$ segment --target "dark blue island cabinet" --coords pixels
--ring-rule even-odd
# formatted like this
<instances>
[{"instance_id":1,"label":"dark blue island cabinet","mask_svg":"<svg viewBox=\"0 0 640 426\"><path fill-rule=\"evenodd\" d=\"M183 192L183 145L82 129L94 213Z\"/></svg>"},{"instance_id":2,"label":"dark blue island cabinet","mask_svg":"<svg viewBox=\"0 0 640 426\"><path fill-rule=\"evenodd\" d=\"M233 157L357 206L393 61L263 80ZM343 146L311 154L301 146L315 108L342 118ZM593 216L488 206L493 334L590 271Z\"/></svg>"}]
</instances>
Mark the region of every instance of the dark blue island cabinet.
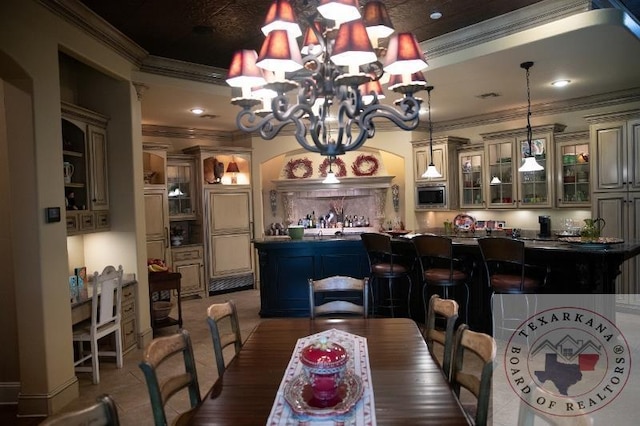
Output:
<instances>
[{"instance_id":1,"label":"dark blue island cabinet","mask_svg":"<svg viewBox=\"0 0 640 426\"><path fill-rule=\"evenodd\" d=\"M302 240L262 240L254 243L258 253L259 263L261 304L260 317L301 317L309 315L308 278L319 279L335 275L343 275L358 278L363 278L369 275L369 266L366 252L359 236L331 237L326 236L321 238L306 238Z\"/></svg>"}]
</instances>

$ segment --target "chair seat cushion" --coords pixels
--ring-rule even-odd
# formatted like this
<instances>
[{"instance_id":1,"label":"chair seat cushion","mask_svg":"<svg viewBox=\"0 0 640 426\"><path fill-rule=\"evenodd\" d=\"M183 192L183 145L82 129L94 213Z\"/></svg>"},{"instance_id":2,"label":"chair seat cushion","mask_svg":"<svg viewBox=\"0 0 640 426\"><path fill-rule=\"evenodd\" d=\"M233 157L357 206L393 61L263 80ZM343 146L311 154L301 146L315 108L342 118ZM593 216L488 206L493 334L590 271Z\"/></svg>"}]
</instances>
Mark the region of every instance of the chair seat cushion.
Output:
<instances>
[{"instance_id":1,"label":"chair seat cushion","mask_svg":"<svg viewBox=\"0 0 640 426\"><path fill-rule=\"evenodd\" d=\"M521 275L495 274L491 276L491 286L495 292L502 293L521 293L519 292L531 293L536 292L542 285L540 281L530 277L524 277L524 284L521 292L520 282L521 284Z\"/></svg>"},{"instance_id":2,"label":"chair seat cushion","mask_svg":"<svg viewBox=\"0 0 640 426\"><path fill-rule=\"evenodd\" d=\"M451 282L452 284L455 282L462 282L466 280L468 276L463 272L458 270L454 270L451 274L451 270L447 268L432 268L424 271L424 280L427 282L436 282L440 283L447 282Z\"/></svg>"},{"instance_id":3,"label":"chair seat cushion","mask_svg":"<svg viewBox=\"0 0 640 426\"><path fill-rule=\"evenodd\" d=\"M407 269L404 265L394 263L393 265L389 263L380 263L372 265L372 273L376 275L402 274L407 274Z\"/></svg>"}]
</instances>

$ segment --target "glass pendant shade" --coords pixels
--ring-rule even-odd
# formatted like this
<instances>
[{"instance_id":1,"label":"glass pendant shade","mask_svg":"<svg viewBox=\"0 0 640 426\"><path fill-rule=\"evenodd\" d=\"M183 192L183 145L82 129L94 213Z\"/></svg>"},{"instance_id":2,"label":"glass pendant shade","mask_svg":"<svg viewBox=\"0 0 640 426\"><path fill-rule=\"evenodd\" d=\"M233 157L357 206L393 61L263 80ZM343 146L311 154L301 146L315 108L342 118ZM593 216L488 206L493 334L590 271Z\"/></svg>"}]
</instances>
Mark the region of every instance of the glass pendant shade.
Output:
<instances>
[{"instance_id":1,"label":"glass pendant shade","mask_svg":"<svg viewBox=\"0 0 640 426\"><path fill-rule=\"evenodd\" d=\"M424 59L424 55L419 45L415 36L411 33L406 32L404 33L397 33L391 36L385 58L384 70L391 74L412 74L426 68L428 65Z\"/></svg>"},{"instance_id":2,"label":"glass pendant shade","mask_svg":"<svg viewBox=\"0 0 640 426\"><path fill-rule=\"evenodd\" d=\"M525 172L540 171L545 169L538 163L537 162L534 156L529 156L524 159L524 163L522 165L518 170L521 172Z\"/></svg>"},{"instance_id":3,"label":"glass pendant shade","mask_svg":"<svg viewBox=\"0 0 640 426\"><path fill-rule=\"evenodd\" d=\"M384 4L380 1L373 0L368 2L364 7L363 18L367 32L373 38L377 39L389 37L394 32L394 28L392 24Z\"/></svg>"},{"instance_id":4,"label":"glass pendant shade","mask_svg":"<svg viewBox=\"0 0 640 426\"><path fill-rule=\"evenodd\" d=\"M376 55L374 52L362 19L358 19L341 24L337 36L331 57L332 62L339 66L361 65L377 61Z\"/></svg>"},{"instance_id":5,"label":"glass pendant shade","mask_svg":"<svg viewBox=\"0 0 640 426\"><path fill-rule=\"evenodd\" d=\"M495 176L491 179L490 184L493 185L497 185L502 183L500 179L496 176Z\"/></svg>"},{"instance_id":6,"label":"glass pendant shade","mask_svg":"<svg viewBox=\"0 0 640 426\"><path fill-rule=\"evenodd\" d=\"M274 30L286 30L295 38L299 37L302 33L297 21L293 8L288 0L276 0L270 7L265 20L262 30L265 36Z\"/></svg>"},{"instance_id":7,"label":"glass pendant shade","mask_svg":"<svg viewBox=\"0 0 640 426\"><path fill-rule=\"evenodd\" d=\"M321 0L317 8L318 11L324 18L340 22L348 22L360 18L359 5L357 0Z\"/></svg>"},{"instance_id":8,"label":"glass pendant shade","mask_svg":"<svg viewBox=\"0 0 640 426\"><path fill-rule=\"evenodd\" d=\"M283 30L272 30L263 42L260 54L256 63L257 66L273 72L292 72L302 68L302 61L300 51L294 38L289 35L287 31Z\"/></svg>"},{"instance_id":9,"label":"glass pendant shade","mask_svg":"<svg viewBox=\"0 0 640 426\"><path fill-rule=\"evenodd\" d=\"M324 184L335 184L340 183L340 181L336 176L334 172L330 170L327 174L325 178L322 182Z\"/></svg>"},{"instance_id":10,"label":"glass pendant shade","mask_svg":"<svg viewBox=\"0 0 640 426\"><path fill-rule=\"evenodd\" d=\"M430 164L427 168L427 170L423 173L421 177L426 178L439 178L443 176L439 173L434 164Z\"/></svg>"},{"instance_id":11,"label":"glass pendant shade","mask_svg":"<svg viewBox=\"0 0 640 426\"><path fill-rule=\"evenodd\" d=\"M256 66L256 61L258 57L256 50L246 50L240 50L235 52L230 65L226 82L233 87L253 87L265 84L265 80L261 69Z\"/></svg>"}]
</instances>

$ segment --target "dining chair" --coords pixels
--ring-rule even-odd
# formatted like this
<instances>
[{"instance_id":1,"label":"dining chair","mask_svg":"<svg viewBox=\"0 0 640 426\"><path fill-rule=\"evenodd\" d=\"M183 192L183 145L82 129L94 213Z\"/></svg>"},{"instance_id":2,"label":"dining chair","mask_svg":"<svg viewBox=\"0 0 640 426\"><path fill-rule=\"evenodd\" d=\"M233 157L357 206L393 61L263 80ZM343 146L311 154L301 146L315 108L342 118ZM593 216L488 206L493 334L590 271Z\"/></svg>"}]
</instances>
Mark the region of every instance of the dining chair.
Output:
<instances>
[{"instance_id":1,"label":"dining chair","mask_svg":"<svg viewBox=\"0 0 640 426\"><path fill-rule=\"evenodd\" d=\"M101 274L96 271L92 276L93 290L93 295L91 303L91 318L74 326L73 331L73 339L77 348L77 358L74 362L75 372L92 372L93 384L98 384L100 380L99 369L99 356L115 356L117 368L122 368L123 362L121 323L122 287L123 270L121 265L116 269L111 265L104 268ZM100 351L98 346L99 340L111 334L114 334L114 350L104 350ZM86 365L90 359L92 365Z\"/></svg>"},{"instance_id":2,"label":"dining chair","mask_svg":"<svg viewBox=\"0 0 640 426\"><path fill-rule=\"evenodd\" d=\"M369 261L370 281L370 285L372 297L372 303L374 311L380 308L388 309L390 313L391 317L395 317L396 308L404 308L410 318L410 299L412 283L410 269L401 262L402 256L393 252L391 237L388 235L377 233L362 233L361 239L365 247ZM396 282L402 279L406 280L408 284L406 304L394 296L394 290L397 285ZM388 287L387 297L384 303L376 299L381 299L379 292L376 291L380 279L386 279Z\"/></svg>"},{"instance_id":3,"label":"dining chair","mask_svg":"<svg viewBox=\"0 0 640 426\"><path fill-rule=\"evenodd\" d=\"M450 381L455 394L459 399L461 387L473 394L477 400L475 405L462 404L469 419L473 421L476 426L483 426L487 424L493 367L497 349L495 340L487 334L471 331L466 324L461 324L456 331L453 360L452 364ZM475 356L479 362L474 362L470 355ZM471 364L474 372L465 364Z\"/></svg>"},{"instance_id":4,"label":"dining chair","mask_svg":"<svg viewBox=\"0 0 640 426\"><path fill-rule=\"evenodd\" d=\"M42 426L84 426L88 425L95 426L120 426L117 408L114 400L110 395L105 394L98 397L95 403L91 405L75 411L57 414L49 417L39 424Z\"/></svg>"},{"instance_id":5,"label":"dining chair","mask_svg":"<svg viewBox=\"0 0 640 426\"><path fill-rule=\"evenodd\" d=\"M451 238L427 234L415 236L412 240L420 267L423 284L422 289L422 296L426 318L427 312L427 292L430 288L442 289L442 296L446 299L450 298L449 289L464 287L465 294L464 304L465 310L464 322L468 322L469 288L468 282L472 281L473 267L468 268L462 260L453 256L453 247Z\"/></svg>"},{"instance_id":6,"label":"dining chair","mask_svg":"<svg viewBox=\"0 0 640 426\"><path fill-rule=\"evenodd\" d=\"M310 318L313 319L318 316L352 315L361 316L366 319L368 316L368 295L369 291L368 278L361 279L345 276L333 276L318 280L309 279L309 296ZM318 303L318 296L324 297L323 303ZM352 298L347 297L352 294ZM359 295L356 299L353 297Z\"/></svg>"},{"instance_id":7,"label":"dining chair","mask_svg":"<svg viewBox=\"0 0 640 426\"><path fill-rule=\"evenodd\" d=\"M429 300L426 323L424 331L424 337L430 352L436 359L434 344L438 344L443 350L442 357L440 364L447 380L450 380L451 370L451 363L453 352L455 328L455 324L458 318L459 305L455 300L449 299L441 299L438 294L433 294ZM446 321L444 330L436 329L436 321L437 317L443 317Z\"/></svg>"},{"instance_id":8,"label":"dining chair","mask_svg":"<svg viewBox=\"0 0 640 426\"><path fill-rule=\"evenodd\" d=\"M487 281L492 291L491 302L493 319L494 303L500 306L498 314L500 319L499 330L493 325L493 336L502 338L505 332L515 330L520 322L528 318L531 312L535 312L537 304L535 295L543 290L549 273L549 267L545 268L540 266L530 265L525 262L525 246L524 241L510 238L498 237L485 237L478 240ZM502 295L495 301L495 294L499 295L508 294L523 294L524 312L521 308L516 310L506 308ZM508 323L515 324L515 326L509 326ZM530 304L534 305L532 310Z\"/></svg>"},{"instance_id":9,"label":"dining chair","mask_svg":"<svg viewBox=\"0 0 640 426\"><path fill-rule=\"evenodd\" d=\"M201 397L191 339L187 330L179 329L177 333L169 336L160 337L153 339L144 351L142 360L139 365L144 374L149 394L155 426L167 426L167 418L165 407L169 399L184 388L188 390L190 405L192 409L200 403ZM172 360L182 354L185 369L176 370L171 374L161 377L167 371L161 370L159 375L159 367L166 361ZM187 421L193 410L189 410L179 415L173 424L182 424Z\"/></svg>"},{"instance_id":10,"label":"dining chair","mask_svg":"<svg viewBox=\"0 0 640 426\"><path fill-rule=\"evenodd\" d=\"M240 352L242 345L241 334L236 306L234 300L229 300L223 303L215 304L210 305L207 310L207 321L209 325L212 338L214 353L219 377L222 377L225 370L224 349L233 343L235 350L235 356Z\"/></svg>"}]
</instances>

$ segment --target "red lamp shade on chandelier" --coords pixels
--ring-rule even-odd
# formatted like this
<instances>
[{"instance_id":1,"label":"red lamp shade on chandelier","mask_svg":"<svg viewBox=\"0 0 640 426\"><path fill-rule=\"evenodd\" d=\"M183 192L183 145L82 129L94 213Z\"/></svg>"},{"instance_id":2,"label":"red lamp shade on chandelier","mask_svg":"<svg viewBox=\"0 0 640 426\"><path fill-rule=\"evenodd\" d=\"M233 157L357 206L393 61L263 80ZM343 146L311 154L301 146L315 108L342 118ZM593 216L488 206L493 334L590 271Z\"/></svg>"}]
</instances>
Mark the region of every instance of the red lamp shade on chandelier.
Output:
<instances>
[{"instance_id":1,"label":"red lamp shade on chandelier","mask_svg":"<svg viewBox=\"0 0 640 426\"><path fill-rule=\"evenodd\" d=\"M374 52L365 27L362 20L354 20L342 24L339 29L331 58L333 63L340 66L349 66L349 74L357 74L357 66L376 61L377 58Z\"/></svg>"},{"instance_id":2,"label":"red lamp shade on chandelier","mask_svg":"<svg viewBox=\"0 0 640 426\"><path fill-rule=\"evenodd\" d=\"M263 86L266 82L263 76L263 71L256 66L257 54L255 50L248 50L246 49L235 52L229 69L226 81L230 86L243 88L243 97L249 97L251 92L244 93L245 88L250 88L254 86Z\"/></svg>"},{"instance_id":3,"label":"red lamp shade on chandelier","mask_svg":"<svg viewBox=\"0 0 640 426\"><path fill-rule=\"evenodd\" d=\"M342 23L351 21L360 18L359 6L357 0L321 0L317 9L326 19L330 19Z\"/></svg>"},{"instance_id":4,"label":"red lamp shade on chandelier","mask_svg":"<svg viewBox=\"0 0 640 426\"><path fill-rule=\"evenodd\" d=\"M428 66L424 59L423 53L415 37L412 33L405 32L392 35L390 39L387 52L385 58L384 70L391 74L412 74Z\"/></svg>"},{"instance_id":5,"label":"red lamp shade on chandelier","mask_svg":"<svg viewBox=\"0 0 640 426\"><path fill-rule=\"evenodd\" d=\"M270 7L265 20L262 31L266 37L271 31L278 29L288 31L294 38L299 37L302 33L300 27L296 21L296 17L292 7L288 0L276 0Z\"/></svg>"},{"instance_id":6,"label":"red lamp shade on chandelier","mask_svg":"<svg viewBox=\"0 0 640 426\"><path fill-rule=\"evenodd\" d=\"M394 32L394 28L386 9L385 5L380 1L373 0L368 2L364 7L363 16L364 23L370 38L371 37L374 48L378 48L378 39L389 37Z\"/></svg>"},{"instance_id":7,"label":"red lamp shade on chandelier","mask_svg":"<svg viewBox=\"0 0 640 426\"><path fill-rule=\"evenodd\" d=\"M276 79L284 79L284 72L292 72L302 68L302 61L300 51L294 38L290 36L288 32L284 30L272 30L269 34L263 44L256 65L267 70L272 71L276 74Z\"/></svg>"}]
</instances>

